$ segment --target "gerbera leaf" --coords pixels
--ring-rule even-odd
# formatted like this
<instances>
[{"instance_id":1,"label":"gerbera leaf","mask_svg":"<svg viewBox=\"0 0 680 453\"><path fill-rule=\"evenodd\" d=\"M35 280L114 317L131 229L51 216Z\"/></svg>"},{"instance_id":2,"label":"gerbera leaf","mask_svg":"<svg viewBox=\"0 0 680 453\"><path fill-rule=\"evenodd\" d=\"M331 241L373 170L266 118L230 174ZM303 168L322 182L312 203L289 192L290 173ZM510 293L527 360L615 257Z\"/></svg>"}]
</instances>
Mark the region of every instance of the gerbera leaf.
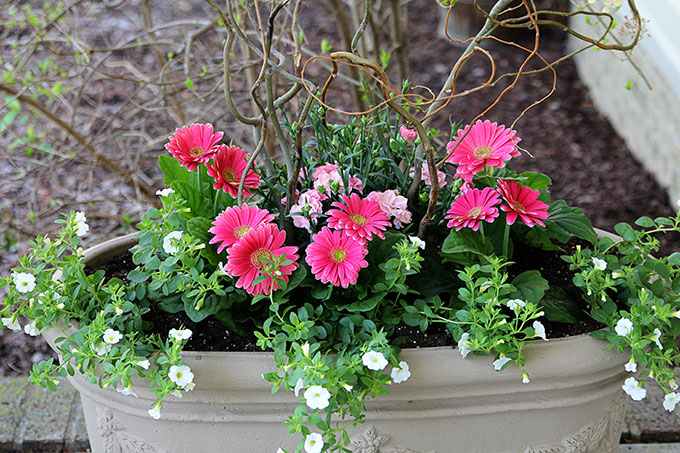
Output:
<instances>
[{"instance_id":1,"label":"gerbera leaf","mask_svg":"<svg viewBox=\"0 0 680 453\"><path fill-rule=\"evenodd\" d=\"M550 286L546 280L541 275L539 271L535 270L531 270L520 273L511 283L516 289L512 292L510 297L514 299L521 299L527 302L535 304L539 303Z\"/></svg>"},{"instance_id":2,"label":"gerbera leaf","mask_svg":"<svg viewBox=\"0 0 680 453\"><path fill-rule=\"evenodd\" d=\"M594 245L597 241L597 236L593 228L590 220L588 219L580 208L572 207L568 206L564 200L557 200L548 208L549 216L545 221L547 230L551 233L552 237L565 244L573 235L588 241Z\"/></svg>"},{"instance_id":3,"label":"gerbera leaf","mask_svg":"<svg viewBox=\"0 0 680 453\"><path fill-rule=\"evenodd\" d=\"M451 230L442 247L442 257L448 262L452 262L466 266L472 264L481 262L481 257L489 255L493 253L493 247L489 240L484 237L478 232L474 232L469 229L465 228L458 231Z\"/></svg>"},{"instance_id":4,"label":"gerbera leaf","mask_svg":"<svg viewBox=\"0 0 680 453\"><path fill-rule=\"evenodd\" d=\"M169 185L173 182L178 181L188 181L190 173L185 167L180 166L179 161L171 156L165 155L160 155L158 160L160 168L164 176L164 184Z\"/></svg>"}]
</instances>

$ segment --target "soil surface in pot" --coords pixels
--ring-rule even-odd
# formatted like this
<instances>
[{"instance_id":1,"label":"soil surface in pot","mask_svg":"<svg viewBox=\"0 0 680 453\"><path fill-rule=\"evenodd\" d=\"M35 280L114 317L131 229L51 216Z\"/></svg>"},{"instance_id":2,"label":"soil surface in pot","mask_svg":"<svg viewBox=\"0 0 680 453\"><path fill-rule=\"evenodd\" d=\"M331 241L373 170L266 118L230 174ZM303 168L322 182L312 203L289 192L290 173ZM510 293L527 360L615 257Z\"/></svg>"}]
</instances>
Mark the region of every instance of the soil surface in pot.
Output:
<instances>
[{"instance_id":1,"label":"soil surface in pot","mask_svg":"<svg viewBox=\"0 0 680 453\"><path fill-rule=\"evenodd\" d=\"M169 330L183 326L192 330L193 334L185 347L186 351L259 351L255 335L241 336L231 333L217 320L211 316L199 323L195 323L183 312L173 314L162 311L152 305L151 310L143 317L153 325L151 331L165 337ZM514 264L509 270L510 279L526 270L536 269L535 263L542 263L538 269L543 277L550 283L551 291L560 291L562 297L569 297L580 304L585 304L580 295L580 290L572 284L573 273L569 269L567 263L560 258L565 252L546 251L523 247L517 247L513 257ZM425 332L421 332L419 328L402 325L397 326L392 338L393 343L403 348L415 348L453 345L453 339L440 323L433 325ZM542 319L548 338L553 338L577 335L604 327L585 315L580 321L570 324L554 322ZM126 280L127 273L135 267L129 252L107 263L85 270L90 273L98 269L105 270L107 278L117 277ZM566 253L572 253L577 245L588 246L589 244L577 239L572 239L564 246ZM582 310L589 306L581 305Z\"/></svg>"}]
</instances>

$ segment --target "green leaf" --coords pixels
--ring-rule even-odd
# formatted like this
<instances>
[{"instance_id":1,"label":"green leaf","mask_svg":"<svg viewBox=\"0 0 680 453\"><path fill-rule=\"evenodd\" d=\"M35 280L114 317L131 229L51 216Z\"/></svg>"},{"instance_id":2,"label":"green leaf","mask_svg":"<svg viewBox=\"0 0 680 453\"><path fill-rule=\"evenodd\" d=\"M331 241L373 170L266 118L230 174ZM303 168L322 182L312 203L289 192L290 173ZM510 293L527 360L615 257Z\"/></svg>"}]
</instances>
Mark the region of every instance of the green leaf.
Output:
<instances>
[{"instance_id":1,"label":"green leaf","mask_svg":"<svg viewBox=\"0 0 680 453\"><path fill-rule=\"evenodd\" d=\"M388 293L382 292L362 301L355 302L351 304L338 307L344 309L350 312L364 312L372 310L386 297Z\"/></svg>"},{"instance_id":2,"label":"green leaf","mask_svg":"<svg viewBox=\"0 0 680 453\"><path fill-rule=\"evenodd\" d=\"M541 275L539 271L535 270L530 270L520 274L512 281L512 285L516 288L511 294L512 299L513 298L521 299L527 302L538 304L541 300L546 292L550 287L547 281Z\"/></svg>"},{"instance_id":3,"label":"green leaf","mask_svg":"<svg viewBox=\"0 0 680 453\"><path fill-rule=\"evenodd\" d=\"M163 184L169 185L176 181L188 181L190 173L186 168L181 166L176 158L163 154L158 157L159 166L164 176Z\"/></svg>"},{"instance_id":4,"label":"green leaf","mask_svg":"<svg viewBox=\"0 0 680 453\"><path fill-rule=\"evenodd\" d=\"M650 218L646 216L645 216L638 218L635 222L635 224L644 228L651 228L655 226L654 221Z\"/></svg>"},{"instance_id":5,"label":"green leaf","mask_svg":"<svg viewBox=\"0 0 680 453\"><path fill-rule=\"evenodd\" d=\"M668 262L671 264L680 266L680 252L673 252L668 258Z\"/></svg>"},{"instance_id":6,"label":"green leaf","mask_svg":"<svg viewBox=\"0 0 680 453\"><path fill-rule=\"evenodd\" d=\"M195 322L199 322L212 315L218 312L228 304L228 299L213 294L206 297L200 310L196 310L196 299L187 296L183 298L184 306L184 310L190 319Z\"/></svg>"},{"instance_id":7,"label":"green leaf","mask_svg":"<svg viewBox=\"0 0 680 453\"><path fill-rule=\"evenodd\" d=\"M565 290L559 287L553 287L548 289L541 301L540 305L545 313L547 319L554 322L567 323L575 323L583 319L583 313L578 304Z\"/></svg>"},{"instance_id":8,"label":"green leaf","mask_svg":"<svg viewBox=\"0 0 680 453\"><path fill-rule=\"evenodd\" d=\"M568 206L564 200L557 200L548 208L549 216L545 221L546 227L553 237L562 243L566 243L571 237L575 236L588 241L594 245L597 241L597 236L593 228L590 220L588 219L580 208L572 207Z\"/></svg>"},{"instance_id":9,"label":"green leaf","mask_svg":"<svg viewBox=\"0 0 680 453\"><path fill-rule=\"evenodd\" d=\"M442 247L441 255L447 262L452 262L466 266L472 264L481 262L481 257L489 255L493 253L493 247L489 240L483 237L479 231L475 232L468 228L464 228L459 231L451 230Z\"/></svg>"}]
</instances>

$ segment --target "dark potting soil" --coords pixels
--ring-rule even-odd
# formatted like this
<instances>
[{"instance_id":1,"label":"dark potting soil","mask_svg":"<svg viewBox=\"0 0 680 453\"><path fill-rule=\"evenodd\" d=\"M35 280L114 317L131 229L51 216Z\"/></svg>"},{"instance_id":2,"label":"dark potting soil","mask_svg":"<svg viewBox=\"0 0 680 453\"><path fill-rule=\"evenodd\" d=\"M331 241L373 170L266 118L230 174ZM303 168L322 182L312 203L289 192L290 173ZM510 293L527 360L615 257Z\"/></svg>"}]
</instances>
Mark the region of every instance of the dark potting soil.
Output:
<instances>
[{"instance_id":1,"label":"dark potting soil","mask_svg":"<svg viewBox=\"0 0 680 453\"><path fill-rule=\"evenodd\" d=\"M239 336L228 331L218 320L211 316L199 323L193 322L184 312L172 313L165 312L152 304L149 311L142 318L151 325L150 331L165 337L170 329L184 327L192 330L192 336L185 346L186 351L257 351L261 350L256 344L256 335ZM518 246L515 250L513 260L515 264L508 270L511 278L526 270L535 268L535 263L542 263L538 269L553 288L560 288L576 301L581 301L583 311L589 308L581 298L579 289L572 284L573 273L568 268L568 264L560 258L565 252L546 251ZM433 324L423 333L419 328L399 324L392 337L394 344L402 348L412 348L454 345L452 337L442 324ZM604 327L587 316L582 320L572 324L560 323L543 320L548 338L553 338L578 335ZM117 277L125 281L127 273L135 267L129 252L94 268L86 268L87 273L101 269L105 271L107 278ZM586 242L573 238L563 247L567 253L572 253L577 245L588 246Z\"/></svg>"}]
</instances>

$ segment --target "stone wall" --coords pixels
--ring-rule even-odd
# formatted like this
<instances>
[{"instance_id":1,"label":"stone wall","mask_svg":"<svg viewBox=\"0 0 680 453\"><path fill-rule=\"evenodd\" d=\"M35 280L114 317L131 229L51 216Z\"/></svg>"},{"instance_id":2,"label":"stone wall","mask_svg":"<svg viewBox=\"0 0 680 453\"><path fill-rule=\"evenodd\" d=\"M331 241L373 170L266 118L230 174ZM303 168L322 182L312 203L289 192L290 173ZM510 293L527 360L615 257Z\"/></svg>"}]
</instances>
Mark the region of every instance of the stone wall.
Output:
<instances>
[{"instance_id":1,"label":"stone wall","mask_svg":"<svg viewBox=\"0 0 680 453\"><path fill-rule=\"evenodd\" d=\"M641 15L645 20L646 33L637 48L630 54L633 64L619 52L603 51L592 48L580 54L575 58L581 80L589 87L592 98L599 110L606 115L619 135L625 140L631 151L668 191L669 201L676 209L675 201L680 199L680 40L678 32L680 28L680 1L676 0L637 1ZM601 36L605 27L600 24L587 24L583 16L574 16L570 25L578 31L592 37ZM622 42L630 42L631 35L624 25L626 18L631 16L624 6L614 14L617 22L616 35ZM569 45L571 51L583 47L582 43L571 37Z\"/></svg>"}]
</instances>

